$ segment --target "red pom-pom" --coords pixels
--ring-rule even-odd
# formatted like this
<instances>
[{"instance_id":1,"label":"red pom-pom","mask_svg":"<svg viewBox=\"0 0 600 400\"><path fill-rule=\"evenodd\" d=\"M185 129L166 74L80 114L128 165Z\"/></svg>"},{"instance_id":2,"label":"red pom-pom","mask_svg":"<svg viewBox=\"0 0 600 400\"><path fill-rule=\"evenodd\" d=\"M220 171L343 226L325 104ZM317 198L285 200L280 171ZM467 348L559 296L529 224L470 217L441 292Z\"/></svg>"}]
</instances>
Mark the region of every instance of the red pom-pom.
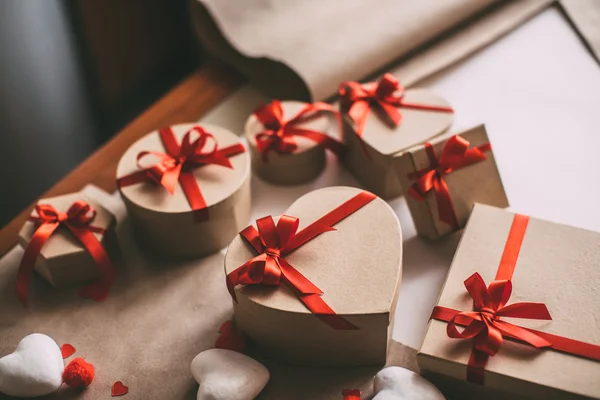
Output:
<instances>
[{"instance_id":1,"label":"red pom-pom","mask_svg":"<svg viewBox=\"0 0 600 400\"><path fill-rule=\"evenodd\" d=\"M93 365L87 362L81 358L76 358L68 364L64 370L63 375L63 379L64 383L72 387L85 387L91 384L95 376L95 370Z\"/></svg>"}]
</instances>

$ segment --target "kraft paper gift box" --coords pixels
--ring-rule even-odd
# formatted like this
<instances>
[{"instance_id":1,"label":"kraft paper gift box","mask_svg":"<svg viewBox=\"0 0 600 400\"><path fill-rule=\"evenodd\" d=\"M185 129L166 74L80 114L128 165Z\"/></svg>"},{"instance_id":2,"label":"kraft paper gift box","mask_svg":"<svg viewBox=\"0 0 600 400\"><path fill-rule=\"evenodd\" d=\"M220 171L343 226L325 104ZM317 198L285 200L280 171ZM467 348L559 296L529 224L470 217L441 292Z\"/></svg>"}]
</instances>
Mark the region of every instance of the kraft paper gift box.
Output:
<instances>
[{"instance_id":1,"label":"kraft paper gift box","mask_svg":"<svg viewBox=\"0 0 600 400\"><path fill-rule=\"evenodd\" d=\"M395 160L395 170L406 195L406 200L418 233L426 238L435 239L456 231L464 227L474 203L481 203L503 208L509 205L494 157L493 151L484 124L456 133L448 133L434 139L424 145L418 145L411 148Z\"/></svg>"},{"instance_id":2,"label":"kraft paper gift box","mask_svg":"<svg viewBox=\"0 0 600 400\"><path fill-rule=\"evenodd\" d=\"M75 235L66 226L58 226L49 235L41 248L32 255L35 270L54 287L61 288L80 283L91 281L102 276L102 270L87 249ZM116 220L114 215L94 200L79 192L50 198L40 199L32 213L29 221L25 223L19 233L19 243L26 250L43 221L40 211L48 224L57 224L59 214L66 214L76 202L83 201L94 209L78 214L84 218L91 218L88 224L81 225L92 227L92 234L106 252L114 258L119 254L114 230L116 225ZM54 210L48 210L49 206Z\"/></svg>"},{"instance_id":3,"label":"kraft paper gift box","mask_svg":"<svg viewBox=\"0 0 600 400\"><path fill-rule=\"evenodd\" d=\"M386 74L377 82L370 82L362 85L356 82L348 82L340 84L340 108L343 118L343 136L347 149L344 158L344 164L361 184L367 189L385 199L396 197L402 194L401 186L393 167L394 160L408 148L421 143L445 132L451 127L454 117L452 109L446 101L431 90L423 89L404 89L392 74Z\"/></svg>"},{"instance_id":4,"label":"kraft paper gift box","mask_svg":"<svg viewBox=\"0 0 600 400\"><path fill-rule=\"evenodd\" d=\"M251 209L250 166L250 157L240 140L235 134L221 127L205 124L180 124L153 132L136 141L122 156L117 169L117 180L120 192L134 226L137 238L149 249L163 255L174 257L197 257L211 253L225 247L248 221Z\"/></svg>"},{"instance_id":5,"label":"kraft paper gift box","mask_svg":"<svg viewBox=\"0 0 600 400\"><path fill-rule=\"evenodd\" d=\"M387 203L369 192L347 187L332 187L310 192L293 203L278 220L276 229L270 217L257 220L257 228L250 226L231 242L225 258L225 270L229 290L234 298L234 314L238 328L251 339L265 356L300 365L347 366L384 364L391 333L394 312L401 276L402 239L398 219ZM315 230L321 233L312 238Z\"/></svg>"},{"instance_id":6,"label":"kraft paper gift box","mask_svg":"<svg viewBox=\"0 0 600 400\"><path fill-rule=\"evenodd\" d=\"M476 204L464 232L436 307L433 312L418 358L421 371L449 394L454 390L454 398L469 399L551 399L555 400L600 399L600 338L598 326L600 319L600 267L600 233L531 218L489 206ZM458 326L449 323L457 313ZM504 340L497 340L501 333Z\"/></svg>"},{"instance_id":7,"label":"kraft paper gift box","mask_svg":"<svg viewBox=\"0 0 600 400\"><path fill-rule=\"evenodd\" d=\"M323 171L326 162L325 149L332 151L339 156L343 153L344 147L341 142L330 136L329 132L334 126L339 130L339 124L332 124L338 114L331 106L325 103L316 103L312 104L293 101L282 101L275 100L258 108L247 120L245 126L245 136L247 140L252 158L253 171L264 180L272 183L284 185L300 184L314 179Z\"/></svg>"}]
</instances>

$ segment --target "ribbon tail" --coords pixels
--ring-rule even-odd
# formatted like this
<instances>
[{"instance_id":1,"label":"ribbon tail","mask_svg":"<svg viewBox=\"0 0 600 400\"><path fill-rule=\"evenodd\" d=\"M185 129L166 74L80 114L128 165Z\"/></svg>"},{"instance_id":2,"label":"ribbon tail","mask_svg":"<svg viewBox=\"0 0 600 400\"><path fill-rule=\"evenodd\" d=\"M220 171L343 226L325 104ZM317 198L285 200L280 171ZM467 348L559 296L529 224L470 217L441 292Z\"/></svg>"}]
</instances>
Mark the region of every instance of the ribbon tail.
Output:
<instances>
[{"instance_id":1,"label":"ribbon tail","mask_svg":"<svg viewBox=\"0 0 600 400\"><path fill-rule=\"evenodd\" d=\"M323 292L286 261L280 258L280 263L283 279L296 293L300 299L311 312L328 325L337 330L357 330L358 328L340 316L336 314L334 310L323 300L321 296Z\"/></svg>"},{"instance_id":2,"label":"ribbon tail","mask_svg":"<svg viewBox=\"0 0 600 400\"><path fill-rule=\"evenodd\" d=\"M477 350L473 347L468 363L466 380L469 382L480 385L484 385L484 371L489 359L489 355L481 351Z\"/></svg>"},{"instance_id":3,"label":"ribbon tail","mask_svg":"<svg viewBox=\"0 0 600 400\"><path fill-rule=\"evenodd\" d=\"M438 177L440 178L434 180L434 189L438 210L439 219L444 222L451 226L453 230L457 230L460 228L459 224L450 195L449 190L443 177Z\"/></svg>"},{"instance_id":4,"label":"ribbon tail","mask_svg":"<svg viewBox=\"0 0 600 400\"><path fill-rule=\"evenodd\" d=\"M179 177L179 181L190 206L194 212L194 218L196 222L202 222L209 219L207 205L196 180L192 172L186 171L182 171Z\"/></svg>"},{"instance_id":5,"label":"ribbon tail","mask_svg":"<svg viewBox=\"0 0 600 400\"><path fill-rule=\"evenodd\" d=\"M315 294L311 294L307 295L300 295L299 298L313 314L323 322L336 330L358 330L359 328L341 316L335 313L319 295Z\"/></svg>"},{"instance_id":6,"label":"ribbon tail","mask_svg":"<svg viewBox=\"0 0 600 400\"><path fill-rule=\"evenodd\" d=\"M35 267L36 262L42 248L51 235L59 225L59 223L46 223L39 226L32 237L26 248L17 274L16 283L16 295L23 306L27 307L27 296L30 283Z\"/></svg>"},{"instance_id":7,"label":"ribbon tail","mask_svg":"<svg viewBox=\"0 0 600 400\"><path fill-rule=\"evenodd\" d=\"M118 179L117 180L117 187L123 187L130 186L144 182L148 181L148 175L147 177L148 170L144 169L124 176Z\"/></svg>"},{"instance_id":8,"label":"ribbon tail","mask_svg":"<svg viewBox=\"0 0 600 400\"><path fill-rule=\"evenodd\" d=\"M95 261L102 273L101 277L80 289L79 295L84 298L89 298L99 302L105 300L108 296L110 287L114 281L116 276L116 269L105 250L92 232L86 229L80 229L67 225L76 238L80 241Z\"/></svg>"},{"instance_id":9,"label":"ribbon tail","mask_svg":"<svg viewBox=\"0 0 600 400\"><path fill-rule=\"evenodd\" d=\"M174 169L162 172L162 176L160 179L160 184L172 195L174 194L178 181L181 169L181 164Z\"/></svg>"},{"instance_id":10,"label":"ribbon tail","mask_svg":"<svg viewBox=\"0 0 600 400\"><path fill-rule=\"evenodd\" d=\"M352 105L348 111L348 115L349 115L356 125L356 134L360 137L362 137L367 120L371 110L370 106L367 101L359 100Z\"/></svg>"},{"instance_id":11,"label":"ribbon tail","mask_svg":"<svg viewBox=\"0 0 600 400\"><path fill-rule=\"evenodd\" d=\"M402 120L402 115L399 111L395 105L388 104L384 102L379 102L378 105L383 114L384 118L390 122L395 126L399 126Z\"/></svg>"}]
</instances>

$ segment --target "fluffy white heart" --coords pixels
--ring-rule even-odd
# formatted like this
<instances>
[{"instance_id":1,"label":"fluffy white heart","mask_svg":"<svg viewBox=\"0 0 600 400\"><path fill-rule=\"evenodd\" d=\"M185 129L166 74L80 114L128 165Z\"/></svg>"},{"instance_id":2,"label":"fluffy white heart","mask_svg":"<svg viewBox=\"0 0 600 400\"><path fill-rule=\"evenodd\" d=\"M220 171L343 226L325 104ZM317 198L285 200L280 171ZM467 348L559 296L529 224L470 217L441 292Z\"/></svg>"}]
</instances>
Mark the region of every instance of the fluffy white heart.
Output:
<instances>
[{"instance_id":1,"label":"fluffy white heart","mask_svg":"<svg viewBox=\"0 0 600 400\"><path fill-rule=\"evenodd\" d=\"M34 333L22 339L13 353L0 358L0 392L17 397L34 397L53 393L62 385L62 376L64 365L60 348L53 339L44 334Z\"/></svg>"},{"instance_id":2,"label":"fluffy white heart","mask_svg":"<svg viewBox=\"0 0 600 400\"><path fill-rule=\"evenodd\" d=\"M374 390L376 394L373 400L445 400L445 398L435 386L419 375L409 370L399 367L389 367L382 370L376 375L374 385Z\"/></svg>"},{"instance_id":3,"label":"fluffy white heart","mask_svg":"<svg viewBox=\"0 0 600 400\"><path fill-rule=\"evenodd\" d=\"M200 386L198 391L197 400L252 400L258 395L267 383L270 377L269 371L261 364L255 360L235 351L220 349L211 349L203 352L195 357L191 364L191 372Z\"/></svg>"}]
</instances>

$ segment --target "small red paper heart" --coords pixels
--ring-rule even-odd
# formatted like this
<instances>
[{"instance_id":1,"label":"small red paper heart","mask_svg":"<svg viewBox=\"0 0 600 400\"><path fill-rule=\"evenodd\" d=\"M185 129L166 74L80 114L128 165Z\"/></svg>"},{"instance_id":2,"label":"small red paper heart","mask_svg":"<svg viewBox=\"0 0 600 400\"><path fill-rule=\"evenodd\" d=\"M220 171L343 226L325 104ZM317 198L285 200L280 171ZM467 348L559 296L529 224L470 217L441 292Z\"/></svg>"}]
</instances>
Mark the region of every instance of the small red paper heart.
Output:
<instances>
[{"instance_id":1,"label":"small red paper heart","mask_svg":"<svg viewBox=\"0 0 600 400\"><path fill-rule=\"evenodd\" d=\"M344 395L344 400L361 400L362 392L358 389L345 389L342 393L343 397Z\"/></svg>"},{"instance_id":2,"label":"small red paper heart","mask_svg":"<svg viewBox=\"0 0 600 400\"><path fill-rule=\"evenodd\" d=\"M246 344L244 335L238 330L233 321L226 321L221 327L219 331L220 335L217 340L215 344L216 348L232 350L238 352L243 353Z\"/></svg>"},{"instance_id":3,"label":"small red paper heart","mask_svg":"<svg viewBox=\"0 0 600 400\"><path fill-rule=\"evenodd\" d=\"M122 396L128 393L129 388L122 383L121 381L118 381L113 384L111 393L112 397Z\"/></svg>"},{"instance_id":4,"label":"small red paper heart","mask_svg":"<svg viewBox=\"0 0 600 400\"><path fill-rule=\"evenodd\" d=\"M73 355L76 351L76 350L72 345L68 344L63 344L61 347L61 352L63 359L65 359Z\"/></svg>"}]
</instances>

